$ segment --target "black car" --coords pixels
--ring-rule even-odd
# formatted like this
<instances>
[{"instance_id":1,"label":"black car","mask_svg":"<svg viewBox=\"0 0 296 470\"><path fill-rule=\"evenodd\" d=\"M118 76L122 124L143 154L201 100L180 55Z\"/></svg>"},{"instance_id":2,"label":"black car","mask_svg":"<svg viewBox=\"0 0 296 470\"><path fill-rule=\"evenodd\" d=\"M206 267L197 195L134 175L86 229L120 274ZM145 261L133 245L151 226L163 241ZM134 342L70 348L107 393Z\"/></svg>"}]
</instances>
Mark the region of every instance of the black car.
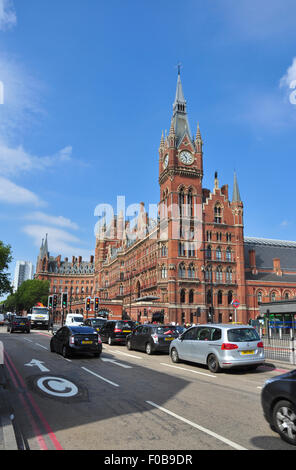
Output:
<instances>
[{"instance_id":1,"label":"black car","mask_svg":"<svg viewBox=\"0 0 296 470\"><path fill-rule=\"evenodd\" d=\"M23 332L30 333L30 322L28 318L19 316L12 316L9 321L7 327L7 332L13 333L15 331L19 331Z\"/></svg>"},{"instance_id":2,"label":"black car","mask_svg":"<svg viewBox=\"0 0 296 470\"><path fill-rule=\"evenodd\" d=\"M168 326L160 324L146 324L140 326L133 331L127 338L127 348L130 350L134 349L139 350L145 351L149 355L154 352L159 351L169 353L169 348L170 342L179 336L179 333L175 326L169 325Z\"/></svg>"},{"instance_id":3,"label":"black car","mask_svg":"<svg viewBox=\"0 0 296 470\"><path fill-rule=\"evenodd\" d=\"M99 333L102 327L106 322L107 320L106 318L98 317L96 318L89 318L84 320L84 325L89 326L93 328Z\"/></svg>"},{"instance_id":4,"label":"black car","mask_svg":"<svg viewBox=\"0 0 296 470\"><path fill-rule=\"evenodd\" d=\"M134 322L129 320L107 320L100 330L100 334L102 342L106 342L110 345L117 343L126 343L126 337L131 333L134 328Z\"/></svg>"},{"instance_id":5,"label":"black car","mask_svg":"<svg viewBox=\"0 0 296 470\"><path fill-rule=\"evenodd\" d=\"M100 337L96 331L92 328L87 326L63 326L62 328L58 329L51 339L50 344L50 351L60 353L66 358L76 353L91 353L98 357L99 357L102 351L102 345Z\"/></svg>"},{"instance_id":6,"label":"black car","mask_svg":"<svg viewBox=\"0 0 296 470\"><path fill-rule=\"evenodd\" d=\"M280 435L282 439L291 444L296 446L296 370L277 376L266 381L261 393L261 401L264 415L271 428Z\"/></svg>"}]
</instances>

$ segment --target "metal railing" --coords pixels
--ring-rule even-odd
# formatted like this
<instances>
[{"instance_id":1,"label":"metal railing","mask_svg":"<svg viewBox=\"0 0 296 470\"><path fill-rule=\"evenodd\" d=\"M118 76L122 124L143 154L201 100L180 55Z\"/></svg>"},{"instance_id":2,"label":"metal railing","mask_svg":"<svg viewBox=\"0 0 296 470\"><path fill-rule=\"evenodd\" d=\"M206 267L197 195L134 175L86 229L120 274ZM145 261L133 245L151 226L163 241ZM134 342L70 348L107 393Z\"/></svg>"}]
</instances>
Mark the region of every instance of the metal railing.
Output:
<instances>
[{"instance_id":1,"label":"metal railing","mask_svg":"<svg viewBox=\"0 0 296 470\"><path fill-rule=\"evenodd\" d=\"M295 338L296 332L294 324L292 328L284 325L274 325L268 321L265 328L261 327L257 329L260 336L263 342L264 346L265 358L268 359L281 361L290 363L291 364L296 364L295 343Z\"/></svg>"}]
</instances>

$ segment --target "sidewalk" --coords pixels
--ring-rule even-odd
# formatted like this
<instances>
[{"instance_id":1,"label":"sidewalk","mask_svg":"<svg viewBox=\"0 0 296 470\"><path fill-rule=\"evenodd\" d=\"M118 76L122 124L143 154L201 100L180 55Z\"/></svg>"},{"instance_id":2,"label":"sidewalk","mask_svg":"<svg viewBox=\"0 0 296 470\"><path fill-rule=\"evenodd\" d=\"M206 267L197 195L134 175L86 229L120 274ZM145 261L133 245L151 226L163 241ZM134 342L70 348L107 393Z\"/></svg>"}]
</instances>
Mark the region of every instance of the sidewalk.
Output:
<instances>
[{"instance_id":1,"label":"sidewalk","mask_svg":"<svg viewBox=\"0 0 296 470\"><path fill-rule=\"evenodd\" d=\"M13 421L14 417L12 408L9 399L9 391L7 388L7 380L5 368L3 360L3 346L0 341L0 450L18 450L18 448Z\"/></svg>"}]
</instances>

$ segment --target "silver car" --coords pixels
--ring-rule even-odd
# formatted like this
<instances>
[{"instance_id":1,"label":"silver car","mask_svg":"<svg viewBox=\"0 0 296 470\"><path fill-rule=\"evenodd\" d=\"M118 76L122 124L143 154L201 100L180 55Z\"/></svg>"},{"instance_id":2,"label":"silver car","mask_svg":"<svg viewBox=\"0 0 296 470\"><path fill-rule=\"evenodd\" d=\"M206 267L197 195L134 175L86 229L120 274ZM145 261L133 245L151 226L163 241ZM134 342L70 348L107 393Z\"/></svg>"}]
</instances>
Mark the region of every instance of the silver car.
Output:
<instances>
[{"instance_id":1,"label":"silver car","mask_svg":"<svg viewBox=\"0 0 296 470\"><path fill-rule=\"evenodd\" d=\"M172 361L176 363L182 360L194 362L207 365L210 371L216 373L223 369L227 369L239 366L248 366L248 368L253 369L264 363L264 349L263 344L257 332L254 328L247 325L217 324L205 324L192 327L187 330L178 338L172 341L169 352Z\"/></svg>"}]
</instances>

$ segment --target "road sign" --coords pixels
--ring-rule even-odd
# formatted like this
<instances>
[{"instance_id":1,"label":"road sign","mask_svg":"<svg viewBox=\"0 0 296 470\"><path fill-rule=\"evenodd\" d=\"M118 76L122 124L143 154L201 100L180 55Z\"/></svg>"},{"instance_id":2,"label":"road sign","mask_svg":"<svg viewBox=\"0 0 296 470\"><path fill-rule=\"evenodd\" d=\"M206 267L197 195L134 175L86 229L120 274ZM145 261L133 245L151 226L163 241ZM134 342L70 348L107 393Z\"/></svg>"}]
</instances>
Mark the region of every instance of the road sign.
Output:
<instances>
[{"instance_id":1,"label":"road sign","mask_svg":"<svg viewBox=\"0 0 296 470\"><path fill-rule=\"evenodd\" d=\"M232 304L234 308L238 308L240 305L240 303L238 299L234 299L232 303Z\"/></svg>"}]
</instances>

